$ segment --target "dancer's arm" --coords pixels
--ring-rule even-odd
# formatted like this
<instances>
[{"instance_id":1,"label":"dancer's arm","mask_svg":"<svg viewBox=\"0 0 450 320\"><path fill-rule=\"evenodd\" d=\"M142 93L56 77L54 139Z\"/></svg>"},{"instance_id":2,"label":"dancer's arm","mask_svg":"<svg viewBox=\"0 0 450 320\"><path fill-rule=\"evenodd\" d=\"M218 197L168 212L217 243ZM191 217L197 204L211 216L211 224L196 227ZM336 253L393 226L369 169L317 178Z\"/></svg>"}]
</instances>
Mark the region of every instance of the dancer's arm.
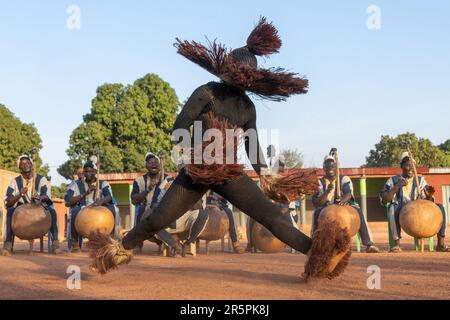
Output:
<instances>
[{"instance_id":1,"label":"dancer's arm","mask_svg":"<svg viewBox=\"0 0 450 320\"><path fill-rule=\"evenodd\" d=\"M182 129L189 130L201 113L204 107L209 104L212 100L212 95L209 90L208 85L203 85L195 90L190 97L177 117L172 130L174 132L175 130ZM182 141L176 141L173 143L177 144Z\"/></svg>"},{"instance_id":2,"label":"dancer's arm","mask_svg":"<svg viewBox=\"0 0 450 320\"><path fill-rule=\"evenodd\" d=\"M245 139L245 149L248 157L255 171L259 175L261 175L261 168L267 168L262 150L259 141L256 125L256 110L254 105L252 103L251 110L251 115L250 119L246 124L243 129L244 129Z\"/></svg>"}]
</instances>

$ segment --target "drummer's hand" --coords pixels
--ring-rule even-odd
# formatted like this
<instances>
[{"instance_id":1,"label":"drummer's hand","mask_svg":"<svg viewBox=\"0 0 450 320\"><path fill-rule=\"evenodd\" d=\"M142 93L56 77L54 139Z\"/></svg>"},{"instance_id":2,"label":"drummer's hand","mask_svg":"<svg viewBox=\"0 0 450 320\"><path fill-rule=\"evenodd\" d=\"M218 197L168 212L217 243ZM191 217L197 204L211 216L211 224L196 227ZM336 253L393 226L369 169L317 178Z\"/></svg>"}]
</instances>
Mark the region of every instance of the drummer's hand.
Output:
<instances>
[{"instance_id":1,"label":"drummer's hand","mask_svg":"<svg viewBox=\"0 0 450 320\"><path fill-rule=\"evenodd\" d=\"M159 183L159 179L152 179L150 180L150 184L149 186L150 190L154 189L158 184Z\"/></svg>"},{"instance_id":2,"label":"drummer's hand","mask_svg":"<svg viewBox=\"0 0 450 320\"><path fill-rule=\"evenodd\" d=\"M90 185L87 191L87 194L89 194L95 191L97 188L95 185Z\"/></svg>"},{"instance_id":3,"label":"drummer's hand","mask_svg":"<svg viewBox=\"0 0 450 320\"><path fill-rule=\"evenodd\" d=\"M42 196L38 195L34 195L32 198L33 200L38 201L42 201Z\"/></svg>"},{"instance_id":4,"label":"drummer's hand","mask_svg":"<svg viewBox=\"0 0 450 320\"><path fill-rule=\"evenodd\" d=\"M343 206L349 205L348 201L346 200L341 200L337 202L338 205Z\"/></svg>"},{"instance_id":5,"label":"drummer's hand","mask_svg":"<svg viewBox=\"0 0 450 320\"><path fill-rule=\"evenodd\" d=\"M21 191L21 195L24 196L28 193L28 188L27 187L23 187Z\"/></svg>"},{"instance_id":6,"label":"drummer's hand","mask_svg":"<svg viewBox=\"0 0 450 320\"><path fill-rule=\"evenodd\" d=\"M103 201L100 199L97 200L91 205L96 206L102 206L103 205Z\"/></svg>"},{"instance_id":7,"label":"drummer's hand","mask_svg":"<svg viewBox=\"0 0 450 320\"><path fill-rule=\"evenodd\" d=\"M425 195L425 199L430 200L432 199L435 192L435 188L432 186L426 186L424 190Z\"/></svg>"},{"instance_id":8,"label":"drummer's hand","mask_svg":"<svg viewBox=\"0 0 450 320\"><path fill-rule=\"evenodd\" d=\"M399 188L407 186L408 182L406 179L403 178L395 185L399 187Z\"/></svg>"}]
</instances>

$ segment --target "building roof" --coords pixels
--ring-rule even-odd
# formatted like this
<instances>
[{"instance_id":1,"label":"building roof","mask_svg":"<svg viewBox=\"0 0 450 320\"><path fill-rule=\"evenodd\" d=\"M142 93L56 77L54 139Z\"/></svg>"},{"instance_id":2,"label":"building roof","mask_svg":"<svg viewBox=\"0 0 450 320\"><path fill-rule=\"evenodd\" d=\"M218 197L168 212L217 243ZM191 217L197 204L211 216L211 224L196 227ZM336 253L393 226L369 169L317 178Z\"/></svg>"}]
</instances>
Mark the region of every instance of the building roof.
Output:
<instances>
[{"instance_id":1,"label":"building roof","mask_svg":"<svg viewBox=\"0 0 450 320\"><path fill-rule=\"evenodd\" d=\"M401 173L401 169L398 167L384 167L382 168L341 168L341 175L345 175L354 178L387 178ZM137 177L146 174L144 173L106 173L101 175L101 179L106 180L112 184L132 184ZM450 175L450 168L435 168L419 167L417 170L418 174L425 175ZM259 178L254 170L249 170L245 173L252 178ZM310 169L300 169L296 170L285 170L285 173L291 173L304 171ZM318 176L322 176L324 172L322 168L316 168ZM169 175L176 176L177 172L168 172Z\"/></svg>"}]
</instances>

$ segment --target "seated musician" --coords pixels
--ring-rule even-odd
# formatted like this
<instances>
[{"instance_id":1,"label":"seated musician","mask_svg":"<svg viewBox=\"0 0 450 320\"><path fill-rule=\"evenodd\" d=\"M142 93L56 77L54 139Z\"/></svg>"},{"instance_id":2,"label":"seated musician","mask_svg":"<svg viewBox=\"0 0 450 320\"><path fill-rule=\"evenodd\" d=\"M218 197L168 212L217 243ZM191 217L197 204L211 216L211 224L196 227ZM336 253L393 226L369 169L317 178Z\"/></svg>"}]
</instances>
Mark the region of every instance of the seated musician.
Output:
<instances>
[{"instance_id":1,"label":"seated musician","mask_svg":"<svg viewBox=\"0 0 450 320\"><path fill-rule=\"evenodd\" d=\"M70 184L66 195L64 199L66 206L70 208L71 221L70 232L71 240L73 245L72 250L73 253L81 251L78 243L79 241L79 235L75 227L75 221L78 214L85 206L104 206L110 211L116 221L118 209L115 205L112 190L110 184L106 181L101 180L98 182L97 176L97 167L95 163L89 160L83 165L84 179L80 180L76 180L71 184ZM97 182L100 183L100 194L97 194Z\"/></svg>"},{"instance_id":2,"label":"seated musician","mask_svg":"<svg viewBox=\"0 0 450 320\"><path fill-rule=\"evenodd\" d=\"M146 209L156 205L157 199L163 189L165 189L174 178L166 174L162 175L161 160L159 156L151 152L150 152L145 155L146 174L135 179L131 194L131 201L135 208L135 218L134 225L138 224L141 220ZM163 243L169 247L169 256L177 256L182 253L177 242L166 230L162 230L156 234L153 240L159 244ZM143 241L136 249L137 252L141 252L143 247Z\"/></svg>"},{"instance_id":3,"label":"seated musician","mask_svg":"<svg viewBox=\"0 0 450 320\"><path fill-rule=\"evenodd\" d=\"M399 175L389 178L380 194L380 200L383 205L390 205L388 215L391 228L390 232L396 244L389 250L392 252L400 252L401 250L400 244L401 234L401 228L399 220L400 212L404 205L411 201L417 200L418 198L417 185L414 176L413 165L407 151L402 156L400 165L402 173ZM428 184L423 176L418 176L420 198L433 201L434 188ZM438 204L443 215L443 224L438 236L438 245L436 251L449 252L450 248L446 246L444 241L445 237L446 217L444 207Z\"/></svg>"},{"instance_id":4,"label":"seated musician","mask_svg":"<svg viewBox=\"0 0 450 320\"><path fill-rule=\"evenodd\" d=\"M336 203L336 180L337 168L335 159L332 155L327 155L324 160L323 164L323 168L325 172L325 176L319 180L319 190L312 198L315 209L313 216L312 229L312 233L318 228L318 220L321 212L325 207ZM355 199L353 192L353 185L351 179L347 176L340 176L340 182L341 188L340 201L336 204L341 205L349 205L356 209L360 218L361 223L359 231L362 241L366 248L366 253L379 253L380 251L374 244L368 225L367 220L361 209Z\"/></svg>"},{"instance_id":5,"label":"seated musician","mask_svg":"<svg viewBox=\"0 0 450 320\"><path fill-rule=\"evenodd\" d=\"M52 219L51 231L52 241L52 254L60 253L60 245L58 239L58 229L57 216L52 204L51 191L48 185L47 179L40 174L36 174L34 187L30 185L33 175L33 162L31 157L27 155L21 155L18 160L18 165L21 175L13 179L10 183L6 193L5 202L5 206L7 210L6 217L6 237L2 254L6 256L12 254L12 245L14 236L11 225L14 212L19 206L29 203L41 203L50 214Z\"/></svg>"}]
</instances>

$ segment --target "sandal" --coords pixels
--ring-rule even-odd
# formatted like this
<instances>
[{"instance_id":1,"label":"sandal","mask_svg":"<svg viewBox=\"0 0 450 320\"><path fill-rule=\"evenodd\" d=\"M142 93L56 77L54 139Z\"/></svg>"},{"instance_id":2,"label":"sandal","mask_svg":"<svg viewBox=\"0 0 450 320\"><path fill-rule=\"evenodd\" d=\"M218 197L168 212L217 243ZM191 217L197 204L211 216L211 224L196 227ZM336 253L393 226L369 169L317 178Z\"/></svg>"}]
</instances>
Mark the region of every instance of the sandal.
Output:
<instances>
[{"instance_id":1,"label":"sandal","mask_svg":"<svg viewBox=\"0 0 450 320\"><path fill-rule=\"evenodd\" d=\"M391 247L389 251L389 252L393 253L397 253L402 252L402 248L401 250L400 246L393 246L395 247Z\"/></svg>"}]
</instances>

